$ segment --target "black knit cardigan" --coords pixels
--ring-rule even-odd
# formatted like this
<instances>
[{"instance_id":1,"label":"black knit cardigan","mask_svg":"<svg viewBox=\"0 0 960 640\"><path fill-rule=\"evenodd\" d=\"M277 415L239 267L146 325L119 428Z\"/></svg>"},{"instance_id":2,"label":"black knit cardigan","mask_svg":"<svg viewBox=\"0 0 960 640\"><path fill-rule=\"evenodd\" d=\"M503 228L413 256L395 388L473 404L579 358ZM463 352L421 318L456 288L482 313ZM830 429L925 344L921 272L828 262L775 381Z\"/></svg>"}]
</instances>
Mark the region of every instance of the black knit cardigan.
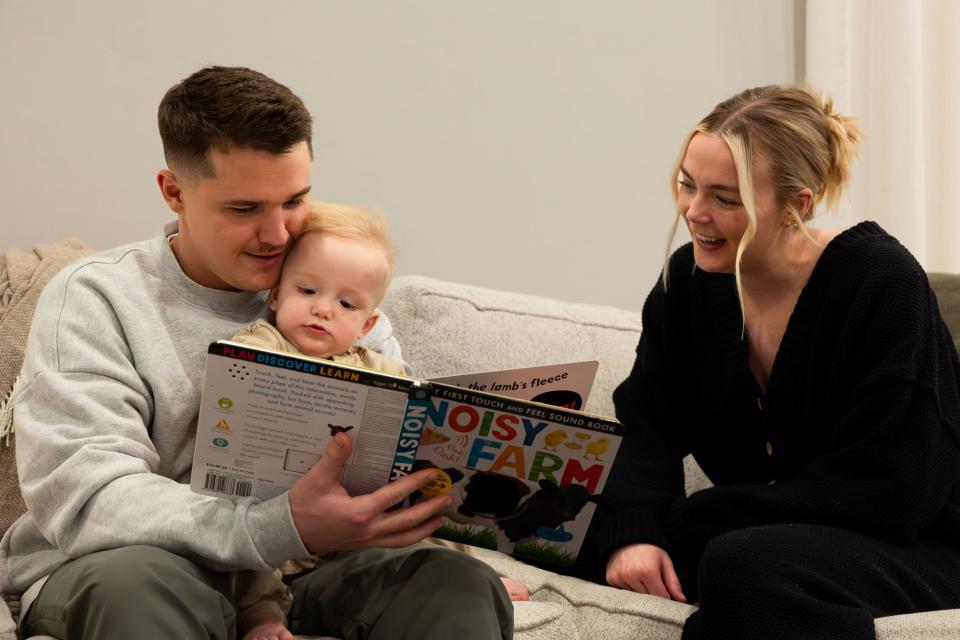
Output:
<instances>
[{"instance_id":1,"label":"black knit cardigan","mask_svg":"<svg viewBox=\"0 0 960 640\"><path fill-rule=\"evenodd\" d=\"M960 544L960 363L922 268L903 246L874 223L866 221L842 233L826 247L799 298L774 361L765 395L752 374L733 275L697 271L689 243L671 256L669 288L656 284L643 309L643 329L632 373L613 393L617 414L626 434L605 490L607 508L586 550L600 576L609 553L626 543L647 542L663 546L686 572L694 572L707 541L728 531L760 525L800 522L839 527L903 545L927 534ZM715 486L685 497L681 458L691 452Z\"/></svg>"}]
</instances>

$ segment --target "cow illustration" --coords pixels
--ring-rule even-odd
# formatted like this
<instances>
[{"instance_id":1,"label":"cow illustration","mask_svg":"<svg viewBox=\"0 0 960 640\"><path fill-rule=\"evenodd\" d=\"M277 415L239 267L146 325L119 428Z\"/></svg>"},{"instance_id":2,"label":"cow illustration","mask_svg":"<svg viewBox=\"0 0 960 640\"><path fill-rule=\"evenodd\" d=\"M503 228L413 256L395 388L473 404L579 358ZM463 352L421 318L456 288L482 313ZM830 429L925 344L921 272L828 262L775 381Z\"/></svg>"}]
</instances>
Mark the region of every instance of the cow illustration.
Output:
<instances>
[{"instance_id":1,"label":"cow illustration","mask_svg":"<svg viewBox=\"0 0 960 640\"><path fill-rule=\"evenodd\" d=\"M457 511L468 517L482 517L494 519L506 516L516 512L524 498L530 494L531 490L527 484L517 478L491 471L478 471L472 475L463 488L463 500Z\"/></svg>"},{"instance_id":2,"label":"cow illustration","mask_svg":"<svg viewBox=\"0 0 960 640\"><path fill-rule=\"evenodd\" d=\"M499 518L496 523L510 541L515 543L523 538L535 536L540 529L555 529L565 522L574 520L588 502L600 503L600 496L590 494L586 488L577 484L570 484L560 487L548 480L539 480L540 489L532 495L516 513Z\"/></svg>"}]
</instances>

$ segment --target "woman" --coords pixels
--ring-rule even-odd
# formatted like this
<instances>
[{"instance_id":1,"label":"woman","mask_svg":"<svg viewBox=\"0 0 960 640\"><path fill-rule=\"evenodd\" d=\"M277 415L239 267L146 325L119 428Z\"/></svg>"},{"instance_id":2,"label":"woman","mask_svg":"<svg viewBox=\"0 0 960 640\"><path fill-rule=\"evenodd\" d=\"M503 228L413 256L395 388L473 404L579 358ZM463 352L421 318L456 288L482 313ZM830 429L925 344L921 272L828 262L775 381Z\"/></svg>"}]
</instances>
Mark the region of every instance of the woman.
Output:
<instances>
[{"instance_id":1,"label":"woman","mask_svg":"<svg viewBox=\"0 0 960 640\"><path fill-rule=\"evenodd\" d=\"M628 429L605 495L617 508L599 534L599 553L610 585L700 605L685 625L683 638L874 638L873 617L960 606L960 364L922 269L908 251L873 222L861 223L845 231L807 228L818 203L836 201L846 183L859 134L855 121L833 113L831 103L801 89L773 86L748 90L718 105L688 137L674 174L678 215L693 240L673 254L644 305L642 334L633 371L614 394L618 417ZM682 458L691 452L716 486L684 498Z\"/></svg>"}]
</instances>

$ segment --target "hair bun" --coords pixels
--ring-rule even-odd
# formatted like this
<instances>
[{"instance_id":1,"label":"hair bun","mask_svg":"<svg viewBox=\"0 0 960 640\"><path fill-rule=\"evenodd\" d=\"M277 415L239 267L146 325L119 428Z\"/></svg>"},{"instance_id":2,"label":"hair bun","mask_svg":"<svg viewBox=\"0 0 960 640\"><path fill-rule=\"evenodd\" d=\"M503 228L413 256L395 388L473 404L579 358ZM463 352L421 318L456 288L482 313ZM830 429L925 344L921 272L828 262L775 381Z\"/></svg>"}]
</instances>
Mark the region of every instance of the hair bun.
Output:
<instances>
[{"instance_id":1,"label":"hair bun","mask_svg":"<svg viewBox=\"0 0 960 640\"><path fill-rule=\"evenodd\" d=\"M835 112L832 98L819 95L815 92L811 91L820 103L826 129L826 136L830 154L830 161L821 195L829 207L838 200L843 187L848 179L851 172L852 161L858 154L858 144L862 137L862 131L857 118Z\"/></svg>"}]
</instances>

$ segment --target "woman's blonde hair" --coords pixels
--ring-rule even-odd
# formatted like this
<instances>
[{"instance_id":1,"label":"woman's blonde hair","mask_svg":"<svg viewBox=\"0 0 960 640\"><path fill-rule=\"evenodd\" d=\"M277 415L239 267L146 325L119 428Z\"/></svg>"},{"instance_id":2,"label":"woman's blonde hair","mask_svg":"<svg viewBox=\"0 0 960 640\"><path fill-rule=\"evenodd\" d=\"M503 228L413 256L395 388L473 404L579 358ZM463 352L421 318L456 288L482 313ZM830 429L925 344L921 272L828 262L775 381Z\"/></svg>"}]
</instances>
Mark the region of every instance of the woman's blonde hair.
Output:
<instances>
[{"instance_id":1,"label":"woman's blonde hair","mask_svg":"<svg viewBox=\"0 0 960 640\"><path fill-rule=\"evenodd\" d=\"M719 136L729 147L736 167L741 198L748 217L748 224L738 248L735 265L735 277L742 310L743 298L740 266L744 252L756 233L757 219L754 197L753 169L756 158L763 158L770 172L777 204L787 210L794 223L810 240L814 241L804 223L814 215L815 205L823 200L829 207L838 200L847 182L861 131L855 118L834 113L832 100L812 90L789 86L771 85L746 90L719 104L687 135L671 176L671 190L676 203L682 162L691 139L698 133L708 133ZM804 218L794 205L794 198L803 188L809 188L815 196ZM664 287L668 284L670 247L682 216L678 208L668 241L663 274Z\"/></svg>"},{"instance_id":2,"label":"woman's blonde hair","mask_svg":"<svg viewBox=\"0 0 960 640\"><path fill-rule=\"evenodd\" d=\"M386 220L379 212L370 212L354 205L331 203L319 201L310 201L310 210L304 222L300 237L312 232L323 233L338 237L369 243L381 249L384 255L385 267L383 289L384 293L395 270L396 253L390 238Z\"/></svg>"}]
</instances>

